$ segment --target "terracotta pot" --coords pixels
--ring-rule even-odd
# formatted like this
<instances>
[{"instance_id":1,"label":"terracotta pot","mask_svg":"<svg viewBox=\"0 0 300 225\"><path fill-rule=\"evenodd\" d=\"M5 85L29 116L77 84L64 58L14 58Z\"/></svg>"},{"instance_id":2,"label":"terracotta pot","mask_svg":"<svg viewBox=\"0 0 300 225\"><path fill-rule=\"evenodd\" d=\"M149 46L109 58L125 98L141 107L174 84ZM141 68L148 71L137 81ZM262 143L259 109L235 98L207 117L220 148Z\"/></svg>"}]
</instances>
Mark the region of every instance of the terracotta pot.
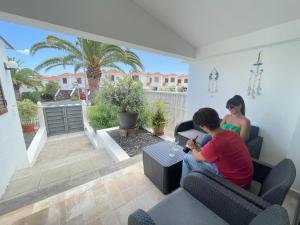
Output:
<instances>
[{"instance_id":1,"label":"terracotta pot","mask_svg":"<svg viewBox=\"0 0 300 225\"><path fill-rule=\"evenodd\" d=\"M164 127L160 127L158 128L153 128L154 134L156 136L160 136L164 135Z\"/></svg>"},{"instance_id":2,"label":"terracotta pot","mask_svg":"<svg viewBox=\"0 0 300 225\"><path fill-rule=\"evenodd\" d=\"M24 133L30 133L34 132L35 124L33 123L31 124L26 124L22 125L22 129Z\"/></svg>"}]
</instances>

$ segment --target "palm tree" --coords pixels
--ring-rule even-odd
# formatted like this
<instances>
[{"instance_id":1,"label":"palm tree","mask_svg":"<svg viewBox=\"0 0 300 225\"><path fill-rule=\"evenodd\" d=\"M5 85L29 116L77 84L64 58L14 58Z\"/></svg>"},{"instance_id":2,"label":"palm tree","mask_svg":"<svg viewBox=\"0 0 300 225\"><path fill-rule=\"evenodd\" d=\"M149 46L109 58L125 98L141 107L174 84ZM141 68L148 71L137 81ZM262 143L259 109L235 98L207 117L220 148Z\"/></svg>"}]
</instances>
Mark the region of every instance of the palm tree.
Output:
<instances>
[{"instance_id":1,"label":"palm tree","mask_svg":"<svg viewBox=\"0 0 300 225\"><path fill-rule=\"evenodd\" d=\"M20 97L20 87L23 85L29 88L36 89L34 90L38 91L38 87L42 87L42 85L40 81L37 79L41 76L38 73L33 70L29 68L19 68L20 69L15 69L11 70L11 76L16 98L19 99ZM20 67L22 64L22 62L13 58L9 58L9 60L11 60L16 61L19 66Z\"/></svg>"},{"instance_id":2,"label":"palm tree","mask_svg":"<svg viewBox=\"0 0 300 225\"><path fill-rule=\"evenodd\" d=\"M30 51L32 55L42 49L55 49L64 52L65 56L52 57L39 64L36 68L36 70L44 69L47 71L54 67L63 66L63 67L70 66L74 66L75 73L82 69L86 70L86 74L88 79L89 87L92 93L95 93L95 90L99 89L100 78L101 78L103 68L115 68L121 70L118 65L120 63L130 66L134 70L143 69L143 65L139 57L129 49L122 48L118 46L80 38L77 38L75 44L63 39L53 36L47 36L45 40L37 43L32 46Z\"/></svg>"}]
</instances>

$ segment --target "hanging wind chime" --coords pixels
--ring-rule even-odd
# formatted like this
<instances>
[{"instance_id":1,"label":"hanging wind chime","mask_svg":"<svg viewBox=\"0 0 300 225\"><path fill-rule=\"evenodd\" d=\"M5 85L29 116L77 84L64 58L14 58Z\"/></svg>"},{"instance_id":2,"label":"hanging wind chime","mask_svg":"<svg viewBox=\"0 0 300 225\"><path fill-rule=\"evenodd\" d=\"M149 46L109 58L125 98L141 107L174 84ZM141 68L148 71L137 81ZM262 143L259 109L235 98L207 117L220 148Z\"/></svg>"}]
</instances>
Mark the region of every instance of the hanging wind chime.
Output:
<instances>
[{"instance_id":1,"label":"hanging wind chime","mask_svg":"<svg viewBox=\"0 0 300 225\"><path fill-rule=\"evenodd\" d=\"M254 99L257 96L261 95L261 89L262 91L261 85L261 81L263 70L262 66L263 64L261 60L261 52L259 52L258 58L256 63L253 64L253 69L250 70L251 74L249 78L248 87L248 96L250 96Z\"/></svg>"},{"instance_id":2,"label":"hanging wind chime","mask_svg":"<svg viewBox=\"0 0 300 225\"><path fill-rule=\"evenodd\" d=\"M219 75L218 71L214 68L213 69L209 75L209 79L208 92L210 95L210 97L213 97L216 92L217 94L218 90L218 83Z\"/></svg>"}]
</instances>

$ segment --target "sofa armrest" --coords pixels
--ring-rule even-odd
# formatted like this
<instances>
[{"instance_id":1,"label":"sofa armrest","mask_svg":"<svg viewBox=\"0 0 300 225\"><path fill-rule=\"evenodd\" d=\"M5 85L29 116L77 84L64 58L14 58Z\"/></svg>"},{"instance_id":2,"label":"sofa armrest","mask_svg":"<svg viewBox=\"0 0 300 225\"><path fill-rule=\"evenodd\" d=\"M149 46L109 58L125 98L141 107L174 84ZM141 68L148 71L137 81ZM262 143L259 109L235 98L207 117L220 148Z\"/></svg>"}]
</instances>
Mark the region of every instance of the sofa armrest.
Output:
<instances>
[{"instance_id":1,"label":"sofa armrest","mask_svg":"<svg viewBox=\"0 0 300 225\"><path fill-rule=\"evenodd\" d=\"M140 209L136 210L136 211L129 215L128 220L128 225L155 225L155 223L152 219L144 210Z\"/></svg>"},{"instance_id":2,"label":"sofa armrest","mask_svg":"<svg viewBox=\"0 0 300 225\"><path fill-rule=\"evenodd\" d=\"M252 159L253 164L254 168L254 173L253 180L254 180L260 183L263 183L270 171L272 170L273 166L267 163L254 159Z\"/></svg>"},{"instance_id":3,"label":"sofa armrest","mask_svg":"<svg viewBox=\"0 0 300 225\"><path fill-rule=\"evenodd\" d=\"M228 223L232 225L249 224L252 219L259 214L263 210L226 188L214 181L200 173L195 172L191 172L183 181L183 188L190 193L194 197Z\"/></svg>"},{"instance_id":4,"label":"sofa armrest","mask_svg":"<svg viewBox=\"0 0 300 225\"><path fill-rule=\"evenodd\" d=\"M178 133L179 132L185 131L191 129L195 128L194 127L193 121L191 119L190 121L186 121L179 124L175 127L174 136L175 138Z\"/></svg>"},{"instance_id":5,"label":"sofa armrest","mask_svg":"<svg viewBox=\"0 0 300 225\"><path fill-rule=\"evenodd\" d=\"M259 136L257 136L246 143L248 149L252 158L259 159L260 154L263 140L263 138Z\"/></svg>"},{"instance_id":6,"label":"sofa armrest","mask_svg":"<svg viewBox=\"0 0 300 225\"><path fill-rule=\"evenodd\" d=\"M196 170L192 172L195 172L200 173L211 179L230 190L240 196L258 207L263 210L269 207L271 204L267 202L260 197L244 189L221 177L211 173L207 171L198 171Z\"/></svg>"}]
</instances>

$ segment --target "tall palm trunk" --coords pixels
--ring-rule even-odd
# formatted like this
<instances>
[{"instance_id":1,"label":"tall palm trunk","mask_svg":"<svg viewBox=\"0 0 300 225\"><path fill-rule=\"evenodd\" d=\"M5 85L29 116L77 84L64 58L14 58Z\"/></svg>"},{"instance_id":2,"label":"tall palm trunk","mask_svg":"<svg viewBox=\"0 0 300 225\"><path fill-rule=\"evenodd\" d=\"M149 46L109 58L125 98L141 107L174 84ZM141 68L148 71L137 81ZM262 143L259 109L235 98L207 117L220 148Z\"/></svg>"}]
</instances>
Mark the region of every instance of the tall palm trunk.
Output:
<instances>
[{"instance_id":1,"label":"tall palm trunk","mask_svg":"<svg viewBox=\"0 0 300 225\"><path fill-rule=\"evenodd\" d=\"M20 86L17 85L13 85L14 90L15 94L16 100L20 100L21 99Z\"/></svg>"},{"instance_id":2,"label":"tall palm trunk","mask_svg":"<svg viewBox=\"0 0 300 225\"><path fill-rule=\"evenodd\" d=\"M98 91L99 91L101 75L102 75L102 71L99 68L89 67L87 69L87 75L88 81L90 92L90 98L92 103L94 103L95 97Z\"/></svg>"}]
</instances>

